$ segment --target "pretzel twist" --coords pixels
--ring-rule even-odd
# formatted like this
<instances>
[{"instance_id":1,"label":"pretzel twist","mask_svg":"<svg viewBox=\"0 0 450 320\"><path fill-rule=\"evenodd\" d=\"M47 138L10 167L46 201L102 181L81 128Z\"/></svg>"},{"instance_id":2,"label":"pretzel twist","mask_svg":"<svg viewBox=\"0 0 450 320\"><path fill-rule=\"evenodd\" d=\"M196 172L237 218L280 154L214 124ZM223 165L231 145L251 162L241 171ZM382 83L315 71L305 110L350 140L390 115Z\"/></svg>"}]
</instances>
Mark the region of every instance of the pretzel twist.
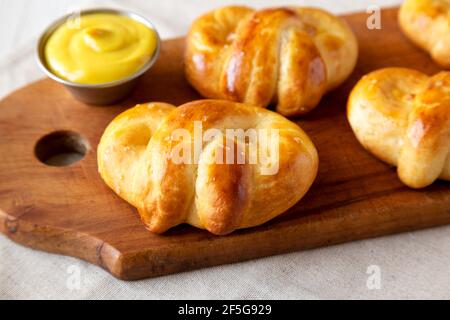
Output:
<instances>
[{"instance_id":1,"label":"pretzel twist","mask_svg":"<svg viewBox=\"0 0 450 320\"><path fill-rule=\"evenodd\" d=\"M348 118L356 136L363 146L382 160L392 165L398 166L398 175L405 184L413 188L422 188L432 184L436 179L450 180L450 72L441 72L431 77L414 70L399 68L388 68L373 72L363 77L357 84L351 93L348 104Z\"/></svg>"},{"instance_id":2,"label":"pretzel twist","mask_svg":"<svg viewBox=\"0 0 450 320\"><path fill-rule=\"evenodd\" d=\"M356 38L345 22L322 10L310 8L281 8L256 11L249 8L232 6L212 11L197 19L193 24L188 35L185 62L187 80L205 97L237 101L263 107L274 103L278 112L286 116L301 115L316 107L322 96L342 83L352 71L356 63L358 51Z\"/></svg>"},{"instance_id":3,"label":"pretzel twist","mask_svg":"<svg viewBox=\"0 0 450 320\"><path fill-rule=\"evenodd\" d=\"M417 45L429 53L433 59L444 68L450 68L450 2L446 0L406 0L401 7L399 14L399 19L400 25L407 36Z\"/></svg>"},{"instance_id":4,"label":"pretzel twist","mask_svg":"<svg viewBox=\"0 0 450 320\"><path fill-rule=\"evenodd\" d=\"M201 100L178 107L160 103L140 105L121 114L106 129L98 148L98 160L99 172L106 183L121 197L137 208L149 231L161 233L181 223L187 223L219 235L227 234L237 229L259 225L286 211L303 197L316 177L318 166L318 156L314 146L306 134L295 124L275 113L259 108L226 101L210 100ZM272 163L252 163L249 159L249 141L232 139L233 153L247 151L245 161L216 163L217 154L226 155L230 139L225 133L226 129L245 129L256 129L278 130L280 142L276 148L269 144L268 153L278 152L278 157L267 156ZM200 149L196 149L195 124L201 122L205 134L210 128L224 133L224 137L216 136L201 141ZM174 154L178 154L180 142L188 150L199 150L197 159L194 152L188 156L190 161L181 163L174 160ZM190 134L188 139L181 139L174 134L181 128ZM263 169L275 163L278 170L270 174L263 174ZM261 147L258 143L258 153Z\"/></svg>"}]
</instances>

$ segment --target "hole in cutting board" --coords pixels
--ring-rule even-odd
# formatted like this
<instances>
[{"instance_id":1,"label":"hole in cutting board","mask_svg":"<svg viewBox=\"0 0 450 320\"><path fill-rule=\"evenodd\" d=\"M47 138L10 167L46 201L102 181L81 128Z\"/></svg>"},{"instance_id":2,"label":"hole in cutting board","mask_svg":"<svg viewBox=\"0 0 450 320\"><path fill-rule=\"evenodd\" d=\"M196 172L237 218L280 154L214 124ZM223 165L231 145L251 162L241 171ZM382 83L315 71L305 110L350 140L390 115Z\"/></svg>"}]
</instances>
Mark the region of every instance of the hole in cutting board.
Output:
<instances>
[{"instance_id":1,"label":"hole in cutting board","mask_svg":"<svg viewBox=\"0 0 450 320\"><path fill-rule=\"evenodd\" d=\"M35 156L43 163L50 166L55 166L59 167L68 166L77 162L84 158L89 149L89 142L79 134L71 131L56 131L42 137L37 143L35 147Z\"/></svg>"}]
</instances>

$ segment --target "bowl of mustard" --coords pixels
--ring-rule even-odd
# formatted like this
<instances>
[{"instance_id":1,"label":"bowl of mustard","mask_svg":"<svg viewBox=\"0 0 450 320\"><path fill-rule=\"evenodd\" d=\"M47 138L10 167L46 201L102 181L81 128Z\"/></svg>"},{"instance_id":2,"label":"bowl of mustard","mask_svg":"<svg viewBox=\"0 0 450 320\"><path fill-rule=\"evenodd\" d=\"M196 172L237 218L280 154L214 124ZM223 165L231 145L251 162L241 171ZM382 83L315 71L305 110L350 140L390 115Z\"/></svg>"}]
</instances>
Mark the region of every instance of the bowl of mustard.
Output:
<instances>
[{"instance_id":1,"label":"bowl of mustard","mask_svg":"<svg viewBox=\"0 0 450 320\"><path fill-rule=\"evenodd\" d=\"M158 33L152 23L142 16L131 11L111 9L91 9L82 11L77 15L66 15L50 25L44 32L38 41L37 52L37 58L40 68L52 79L66 86L73 96L77 99L88 104L99 105L108 105L125 98L135 87L140 77L153 66L159 55L161 42Z\"/></svg>"}]
</instances>

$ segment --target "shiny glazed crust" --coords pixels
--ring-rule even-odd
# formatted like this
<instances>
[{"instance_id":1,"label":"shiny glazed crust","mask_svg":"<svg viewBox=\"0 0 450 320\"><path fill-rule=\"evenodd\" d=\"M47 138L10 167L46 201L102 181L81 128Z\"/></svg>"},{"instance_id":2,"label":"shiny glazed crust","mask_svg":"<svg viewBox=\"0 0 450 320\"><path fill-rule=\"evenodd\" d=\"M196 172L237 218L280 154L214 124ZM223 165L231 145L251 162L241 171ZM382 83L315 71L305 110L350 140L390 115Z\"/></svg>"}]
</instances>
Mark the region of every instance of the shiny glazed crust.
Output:
<instances>
[{"instance_id":1,"label":"shiny glazed crust","mask_svg":"<svg viewBox=\"0 0 450 320\"><path fill-rule=\"evenodd\" d=\"M231 6L215 10L200 17L193 23L187 38L187 48L185 56L185 68L188 81L205 97L230 100L266 107L270 104L276 105L276 111L286 116L303 115L316 107L323 95L341 84L350 74L355 67L358 51L356 38L345 22L327 12L318 9L297 7L269 9L258 11L239 6Z\"/></svg>"},{"instance_id":2,"label":"shiny glazed crust","mask_svg":"<svg viewBox=\"0 0 450 320\"><path fill-rule=\"evenodd\" d=\"M363 77L357 84L351 93L348 103L348 119L358 139L365 148L382 160L392 165L398 166L398 176L407 185L413 188L422 188L432 184L436 179L450 180L450 72L441 72L431 77L414 70L401 68L388 68L373 72Z\"/></svg>"},{"instance_id":3,"label":"shiny glazed crust","mask_svg":"<svg viewBox=\"0 0 450 320\"><path fill-rule=\"evenodd\" d=\"M399 14L399 18L400 26L408 37L417 45L428 52L434 60L444 68L450 68L450 2L447 0L406 0L401 7Z\"/></svg>"},{"instance_id":4,"label":"shiny glazed crust","mask_svg":"<svg viewBox=\"0 0 450 320\"><path fill-rule=\"evenodd\" d=\"M311 186L316 176L318 168L318 157L316 149L306 134L295 124L276 113L260 108L227 101L209 100L200 100L183 105L177 108L168 104L154 103L139 105L125 112L112 121L102 136L98 149L98 167L103 180L122 198L137 208L145 225L151 232L162 233L178 224L187 223L219 235L227 234L237 229L260 225L284 212L300 200ZM227 146L223 139L215 138L204 142L196 164L176 164L172 157L180 141L175 138L176 129L183 129L195 136L195 121L201 121L204 132L214 127L224 133L226 129L277 129L279 133L279 153L278 170L272 175L262 174L264 163L250 164L248 157L239 165L236 160L231 164L214 164L215 151L220 150L225 154ZM238 146L239 141L235 141L236 151L249 146ZM189 140L188 145L195 150L195 141Z\"/></svg>"}]
</instances>

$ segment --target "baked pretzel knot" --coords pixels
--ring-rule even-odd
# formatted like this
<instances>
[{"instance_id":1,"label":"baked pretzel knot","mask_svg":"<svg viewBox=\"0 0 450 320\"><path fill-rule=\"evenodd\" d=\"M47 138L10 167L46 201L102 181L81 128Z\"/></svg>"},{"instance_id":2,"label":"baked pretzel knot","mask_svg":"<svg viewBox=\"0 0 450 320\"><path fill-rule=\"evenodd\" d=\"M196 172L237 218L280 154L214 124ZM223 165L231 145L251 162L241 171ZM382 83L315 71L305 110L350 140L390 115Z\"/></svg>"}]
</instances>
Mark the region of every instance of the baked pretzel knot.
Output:
<instances>
[{"instance_id":1,"label":"baked pretzel knot","mask_svg":"<svg viewBox=\"0 0 450 320\"><path fill-rule=\"evenodd\" d=\"M443 67L450 68L450 2L447 0L406 0L401 7L399 14L399 21L402 28L406 35L417 45L428 52L435 61Z\"/></svg>"},{"instance_id":2,"label":"baked pretzel knot","mask_svg":"<svg viewBox=\"0 0 450 320\"><path fill-rule=\"evenodd\" d=\"M345 22L322 10L310 8L281 8L256 11L246 7L232 6L215 10L200 17L193 24L188 35L185 62L187 80L205 97L242 102L266 108L270 104L276 105L276 111L286 116L291 116L305 114L315 107L325 93L341 84L351 73L356 63L358 51L356 38Z\"/></svg>"},{"instance_id":3,"label":"baked pretzel knot","mask_svg":"<svg viewBox=\"0 0 450 320\"><path fill-rule=\"evenodd\" d=\"M276 113L260 108L227 101L201 100L178 107L160 103L140 105L125 112L112 121L105 131L98 148L98 167L103 180L122 198L137 208L143 221L149 230L156 233L161 233L179 224L186 223L218 235L226 234L238 229L260 225L284 212L301 199L310 187L317 174L318 160L316 149L306 134L295 124ZM272 136L273 132L278 134L276 141L271 138L266 142L267 149L262 146L261 135ZM236 136L229 134L233 128L235 133L244 133ZM266 155L262 161L262 152Z\"/></svg>"},{"instance_id":4,"label":"baked pretzel knot","mask_svg":"<svg viewBox=\"0 0 450 320\"><path fill-rule=\"evenodd\" d=\"M397 165L399 178L407 185L413 188L422 188L428 186L438 179L450 180L450 72L441 72L431 77L414 70L399 68L388 68L373 72L363 77L355 87L351 93L348 104L348 116L351 126L362 145L380 159L392 165Z\"/></svg>"}]
</instances>

